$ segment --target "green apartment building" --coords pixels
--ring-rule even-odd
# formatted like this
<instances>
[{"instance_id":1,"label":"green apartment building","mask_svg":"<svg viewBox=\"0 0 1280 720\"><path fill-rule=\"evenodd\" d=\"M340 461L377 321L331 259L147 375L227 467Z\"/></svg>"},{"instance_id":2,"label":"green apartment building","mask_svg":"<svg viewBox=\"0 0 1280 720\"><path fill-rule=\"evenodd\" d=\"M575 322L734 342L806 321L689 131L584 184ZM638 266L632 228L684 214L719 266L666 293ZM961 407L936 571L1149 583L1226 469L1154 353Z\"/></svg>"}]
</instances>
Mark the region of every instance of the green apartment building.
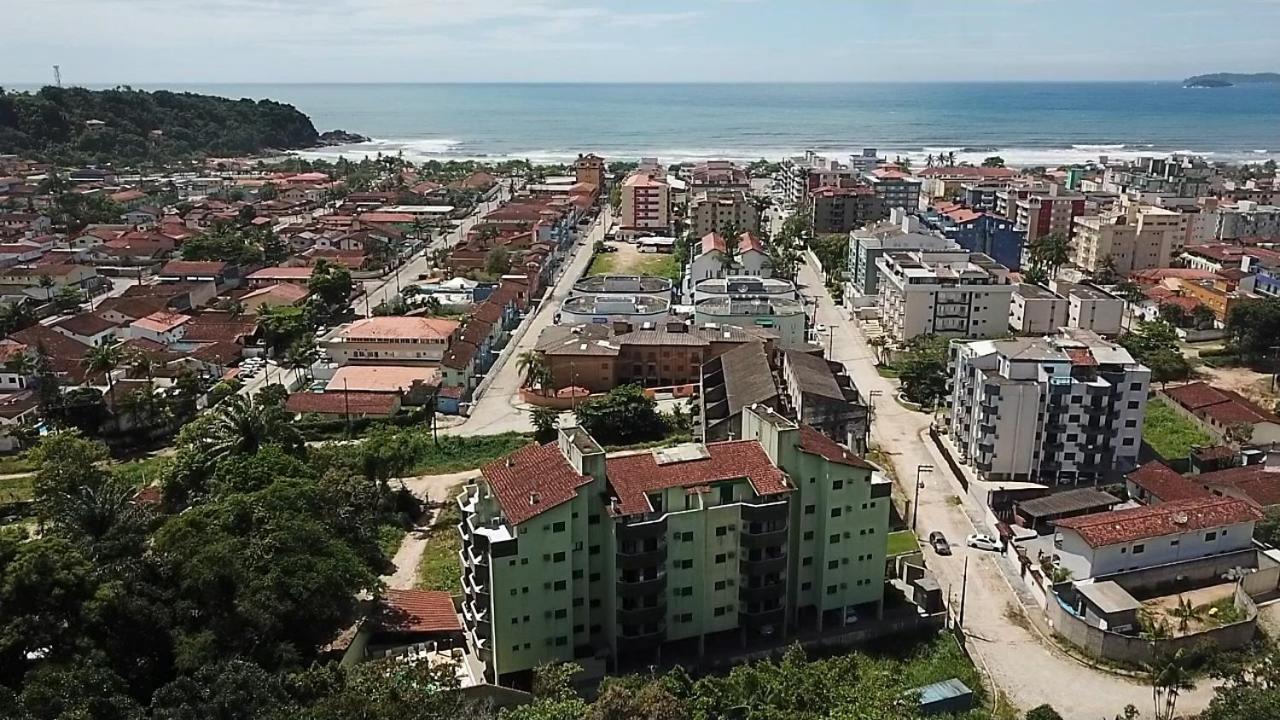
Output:
<instances>
[{"instance_id":1,"label":"green apartment building","mask_svg":"<svg viewBox=\"0 0 1280 720\"><path fill-rule=\"evenodd\" d=\"M733 653L793 636L879 616L882 607L891 482L867 462L816 431L761 406L744 409L742 440L606 455L594 440L578 428L561 429L557 442L526 447L482 469L482 476L459 496L464 623L469 642L493 683L526 685L533 669L548 662L575 661L595 675L676 659L694 662L706 653Z\"/></svg>"}]
</instances>

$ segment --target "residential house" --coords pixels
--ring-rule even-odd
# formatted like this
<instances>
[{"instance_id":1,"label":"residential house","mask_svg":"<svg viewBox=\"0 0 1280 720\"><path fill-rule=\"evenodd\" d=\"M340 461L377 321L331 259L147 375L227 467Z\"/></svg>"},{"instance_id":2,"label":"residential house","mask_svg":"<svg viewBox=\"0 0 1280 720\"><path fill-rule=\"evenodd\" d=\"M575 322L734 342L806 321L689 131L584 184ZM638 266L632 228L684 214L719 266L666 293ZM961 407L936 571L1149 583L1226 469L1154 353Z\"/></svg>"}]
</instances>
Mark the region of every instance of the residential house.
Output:
<instances>
[{"instance_id":1,"label":"residential house","mask_svg":"<svg viewBox=\"0 0 1280 720\"><path fill-rule=\"evenodd\" d=\"M444 358L460 328L460 322L432 317L408 317L386 316L369 318L336 327L320 341L331 359L340 364L413 364L432 365L439 364Z\"/></svg>"},{"instance_id":2,"label":"residential house","mask_svg":"<svg viewBox=\"0 0 1280 720\"><path fill-rule=\"evenodd\" d=\"M125 338L126 332L121 323L115 322L95 313L82 313L57 322L50 326L55 331L91 347L104 347L113 345L118 341Z\"/></svg>"},{"instance_id":3,"label":"residential house","mask_svg":"<svg viewBox=\"0 0 1280 720\"><path fill-rule=\"evenodd\" d=\"M134 321L129 325L129 337L146 339L167 346L182 339L185 331L185 325L191 321L191 317L180 313L158 312Z\"/></svg>"},{"instance_id":4,"label":"residential house","mask_svg":"<svg viewBox=\"0 0 1280 720\"><path fill-rule=\"evenodd\" d=\"M1203 428L1218 442L1245 443L1262 446L1280 442L1280 417L1234 391L1211 386L1203 382L1194 382L1175 387L1169 387L1160 391L1159 395L1168 401L1168 405Z\"/></svg>"}]
</instances>

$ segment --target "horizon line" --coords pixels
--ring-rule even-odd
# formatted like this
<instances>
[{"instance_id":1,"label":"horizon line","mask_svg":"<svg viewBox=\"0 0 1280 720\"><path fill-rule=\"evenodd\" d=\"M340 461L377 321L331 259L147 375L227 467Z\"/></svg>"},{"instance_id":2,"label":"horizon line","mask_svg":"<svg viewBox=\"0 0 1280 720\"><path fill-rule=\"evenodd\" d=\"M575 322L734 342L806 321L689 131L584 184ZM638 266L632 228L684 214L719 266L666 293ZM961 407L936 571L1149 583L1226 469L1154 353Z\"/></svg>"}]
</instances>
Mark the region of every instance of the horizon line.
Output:
<instances>
[{"instance_id":1,"label":"horizon line","mask_svg":"<svg viewBox=\"0 0 1280 720\"><path fill-rule=\"evenodd\" d=\"M62 87L109 86L205 85L209 86L338 85L361 86L431 85L440 86L507 85L611 85L662 86L734 85L751 86L784 85L931 85L986 84L1122 84L1145 83L1183 83L1187 78L1149 78L1145 79L1009 79L987 80L965 79L959 80L694 80L677 82L656 80L479 80L457 81L434 80L374 81L324 81L258 80L246 81L224 80L188 80L104 81L94 80L66 83ZM0 87L31 86L55 86L49 81L13 81L0 81Z\"/></svg>"}]
</instances>

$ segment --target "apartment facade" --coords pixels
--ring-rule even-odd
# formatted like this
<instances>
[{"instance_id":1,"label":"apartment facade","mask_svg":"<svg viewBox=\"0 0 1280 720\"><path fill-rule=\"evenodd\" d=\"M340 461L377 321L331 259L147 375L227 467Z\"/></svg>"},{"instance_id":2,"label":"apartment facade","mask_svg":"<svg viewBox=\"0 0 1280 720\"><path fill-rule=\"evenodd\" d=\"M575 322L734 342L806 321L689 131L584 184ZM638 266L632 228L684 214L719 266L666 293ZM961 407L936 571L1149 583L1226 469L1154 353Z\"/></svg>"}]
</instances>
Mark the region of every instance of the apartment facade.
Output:
<instances>
[{"instance_id":1,"label":"apartment facade","mask_svg":"<svg viewBox=\"0 0 1280 720\"><path fill-rule=\"evenodd\" d=\"M887 215L885 200L866 185L840 187L834 186L819 187L811 192L809 209L813 231L820 234L846 233L870 223L884 219Z\"/></svg>"},{"instance_id":2,"label":"apartment facade","mask_svg":"<svg viewBox=\"0 0 1280 720\"><path fill-rule=\"evenodd\" d=\"M874 170L864 176L876 196L881 199L885 209L902 208L910 212L917 210L920 204L922 181L896 168L887 167Z\"/></svg>"},{"instance_id":3,"label":"apartment facade","mask_svg":"<svg viewBox=\"0 0 1280 720\"><path fill-rule=\"evenodd\" d=\"M322 338L320 343L332 360L339 364L379 364L438 365L442 360L460 331L460 323L442 318L385 316L364 319L345 325L339 326Z\"/></svg>"},{"instance_id":4,"label":"apartment facade","mask_svg":"<svg viewBox=\"0 0 1280 720\"><path fill-rule=\"evenodd\" d=\"M758 233L760 228L757 208L751 200L743 191L727 190L697 193L689 202L689 217L690 229L698 238L713 233L723 233L727 231Z\"/></svg>"},{"instance_id":5,"label":"apartment facade","mask_svg":"<svg viewBox=\"0 0 1280 720\"><path fill-rule=\"evenodd\" d=\"M1233 241L1254 237L1261 238L1280 239L1280 206L1259 204L1251 201L1238 201L1235 206L1224 206L1219 208L1218 218L1217 238L1224 241Z\"/></svg>"},{"instance_id":6,"label":"apartment facade","mask_svg":"<svg viewBox=\"0 0 1280 720\"><path fill-rule=\"evenodd\" d=\"M1074 231L1074 219L1084 215L1086 211L1086 200L1084 195L1071 193L1062 193L1055 184L1045 193L1033 193L1014 202L1014 215L1015 227L1025 231L1025 240L1028 245L1043 237L1054 234L1067 238L1071 237Z\"/></svg>"},{"instance_id":7,"label":"apartment facade","mask_svg":"<svg viewBox=\"0 0 1280 720\"><path fill-rule=\"evenodd\" d=\"M1038 482L1049 485L1099 481L1136 468L1151 371L1135 361L1128 352L1088 331L1072 330L1056 337L969 342L953 341L951 347L952 386L950 432L964 462L972 465L984 479Z\"/></svg>"},{"instance_id":8,"label":"apartment facade","mask_svg":"<svg viewBox=\"0 0 1280 720\"><path fill-rule=\"evenodd\" d=\"M876 259L880 282L879 303L881 322L888 337L900 346L918 335L933 334L951 337L984 338L999 337L1007 332L1011 297L1014 287L1008 280L1008 269L984 254L961 251L938 251L934 252L889 252Z\"/></svg>"},{"instance_id":9,"label":"apartment facade","mask_svg":"<svg viewBox=\"0 0 1280 720\"><path fill-rule=\"evenodd\" d=\"M865 307L877 304L879 291L879 273L876 263L879 257L889 251L960 250L959 244L950 239L922 231L918 218L896 209L891 211L889 220L871 227L855 230L850 234L847 279L845 285L845 302L847 307Z\"/></svg>"},{"instance_id":10,"label":"apartment facade","mask_svg":"<svg viewBox=\"0 0 1280 720\"><path fill-rule=\"evenodd\" d=\"M1067 300L1056 293L1042 286L1029 283L1023 283L1016 286L1011 297L1009 321L1009 330L1016 335L1042 335L1053 334L1067 325Z\"/></svg>"},{"instance_id":11,"label":"apartment facade","mask_svg":"<svg viewBox=\"0 0 1280 720\"><path fill-rule=\"evenodd\" d=\"M1076 231L1072 245L1072 263L1086 272L1096 273L1109 263L1114 271L1122 275L1133 271L1170 266L1170 261L1182 252L1186 233L1185 227L1186 217L1181 213L1149 205L1141 205L1134 203L1121 210L1103 215L1075 218Z\"/></svg>"},{"instance_id":12,"label":"apartment facade","mask_svg":"<svg viewBox=\"0 0 1280 720\"><path fill-rule=\"evenodd\" d=\"M622 182L621 197L621 228L623 232L634 234L648 233L653 234L668 233L671 227L670 200L670 187L666 181L656 175L636 170Z\"/></svg>"},{"instance_id":13,"label":"apartment facade","mask_svg":"<svg viewBox=\"0 0 1280 720\"><path fill-rule=\"evenodd\" d=\"M459 496L464 626L489 681L527 685L533 669L548 662L576 661L594 673L642 667L670 654L696 662L710 646L749 648L802 630L842 626L848 618L879 615L882 603L890 484L870 465L811 428L800 426L762 407L744 410L744 439L609 456L579 428L561 429L557 442L527 447L483 468L481 476Z\"/></svg>"}]
</instances>

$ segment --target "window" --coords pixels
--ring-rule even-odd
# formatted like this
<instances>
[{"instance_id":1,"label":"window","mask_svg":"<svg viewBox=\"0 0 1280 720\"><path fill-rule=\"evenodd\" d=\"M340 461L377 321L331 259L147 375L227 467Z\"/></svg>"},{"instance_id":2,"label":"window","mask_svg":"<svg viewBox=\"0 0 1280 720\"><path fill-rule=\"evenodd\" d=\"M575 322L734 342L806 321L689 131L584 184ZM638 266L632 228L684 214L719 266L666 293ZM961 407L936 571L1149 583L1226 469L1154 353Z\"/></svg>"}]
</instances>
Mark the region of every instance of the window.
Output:
<instances>
[{"instance_id":1,"label":"window","mask_svg":"<svg viewBox=\"0 0 1280 720\"><path fill-rule=\"evenodd\" d=\"M805 505L804 514L809 515L815 514L816 509L816 505L811 504L806 506Z\"/></svg>"},{"instance_id":2,"label":"window","mask_svg":"<svg viewBox=\"0 0 1280 720\"><path fill-rule=\"evenodd\" d=\"M1131 401L1127 403L1127 408L1131 410L1137 410L1140 406L1140 401Z\"/></svg>"},{"instance_id":3,"label":"window","mask_svg":"<svg viewBox=\"0 0 1280 720\"><path fill-rule=\"evenodd\" d=\"M565 531L565 523L562 521L552 524L552 531L557 533Z\"/></svg>"},{"instance_id":4,"label":"window","mask_svg":"<svg viewBox=\"0 0 1280 720\"><path fill-rule=\"evenodd\" d=\"M602 632L602 626L599 624L592 624L589 629L591 634L598 634Z\"/></svg>"},{"instance_id":5,"label":"window","mask_svg":"<svg viewBox=\"0 0 1280 720\"><path fill-rule=\"evenodd\" d=\"M1137 420L1133 419L1125 421L1124 427L1129 428L1137 428Z\"/></svg>"},{"instance_id":6,"label":"window","mask_svg":"<svg viewBox=\"0 0 1280 720\"><path fill-rule=\"evenodd\" d=\"M844 482L843 480L835 480L832 484L832 490L840 490L843 488Z\"/></svg>"},{"instance_id":7,"label":"window","mask_svg":"<svg viewBox=\"0 0 1280 720\"><path fill-rule=\"evenodd\" d=\"M573 607L582 607L585 603L584 598L578 597L573 599Z\"/></svg>"},{"instance_id":8,"label":"window","mask_svg":"<svg viewBox=\"0 0 1280 720\"><path fill-rule=\"evenodd\" d=\"M814 536L814 531L805 531L803 534L803 540L808 541L813 540Z\"/></svg>"},{"instance_id":9,"label":"window","mask_svg":"<svg viewBox=\"0 0 1280 720\"><path fill-rule=\"evenodd\" d=\"M567 609L557 609L554 614L554 619L563 619L567 617Z\"/></svg>"},{"instance_id":10,"label":"window","mask_svg":"<svg viewBox=\"0 0 1280 720\"><path fill-rule=\"evenodd\" d=\"M715 608L713 612L714 616L719 617L725 615L726 611L726 606L719 606Z\"/></svg>"},{"instance_id":11,"label":"window","mask_svg":"<svg viewBox=\"0 0 1280 720\"><path fill-rule=\"evenodd\" d=\"M584 632L585 626L581 624L573 626L573 634L580 634Z\"/></svg>"},{"instance_id":12,"label":"window","mask_svg":"<svg viewBox=\"0 0 1280 720\"><path fill-rule=\"evenodd\" d=\"M577 569L572 571L572 579L578 580L583 578L583 570Z\"/></svg>"},{"instance_id":13,"label":"window","mask_svg":"<svg viewBox=\"0 0 1280 720\"><path fill-rule=\"evenodd\" d=\"M842 508L836 507L830 511L830 518L836 518L840 517L842 513Z\"/></svg>"},{"instance_id":14,"label":"window","mask_svg":"<svg viewBox=\"0 0 1280 720\"><path fill-rule=\"evenodd\" d=\"M715 535L718 537L723 537L727 535L727 526L718 526L715 530Z\"/></svg>"},{"instance_id":15,"label":"window","mask_svg":"<svg viewBox=\"0 0 1280 720\"><path fill-rule=\"evenodd\" d=\"M589 547L589 555L597 555L600 553L601 549L599 545L594 545Z\"/></svg>"},{"instance_id":16,"label":"window","mask_svg":"<svg viewBox=\"0 0 1280 720\"><path fill-rule=\"evenodd\" d=\"M811 557L806 557L802 559L802 567L808 567L812 565L813 558Z\"/></svg>"},{"instance_id":17,"label":"window","mask_svg":"<svg viewBox=\"0 0 1280 720\"><path fill-rule=\"evenodd\" d=\"M596 572L589 575L589 582L596 582L600 581L601 577L600 573Z\"/></svg>"},{"instance_id":18,"label":"window","mask_svg":"<svg viewBox=\"0 0 1280 720\"><path fill-rule=\"evenodd\" d=\"M687 542L692 542L694 538L693 532L685 532L681 534L681 540Z\"/></svg>"},{"instance_id":19,"label":"window","mask_svg":"<svg viewBox=\"0 0 1280 720\"><path fill-rule=\"evenodd\" d=\"M566 557L566 552L558 552L553 554L553 562L559 563L565 561Z\"/></svg>"},{"instance_id":20,"label":"window","mask_svg":"<svg viewBox=\"0 0 1280 720\"><path fill-rule=\"evenodd\" d=\"M677 562L677 567L681 569L692 569L693 565L692 559L685 559Z\"/></svg>"},{"instance_id":21,"label":"window","mask_svg":"<svg viewBox=\"0 0 1280 720\"><path fill-rule=\"evenodd\" d=\"M567 636L557 636L554 642L555 646L566 646L568 640Z\"/></svg>"},{"instance_id":22,"label":"window","mask_svg":"<svg viewBox=\"0 0 1280 720\"><path fill-rule=\"evenodd\" d=\"M591 514L588 518L588 525L598 525L600 522L600 515Z\"/></svg>"},{"instance_id":23,"label":"window","mask_svg":"<svg viewBox=\"0 0 1280 720\"><path fill-rule=\"evenodd\" d=\"M1205 534L1205 542L1209 542L1214 541L1217 537L1217 532L1209 532Z\"/></svg>"},{"instance_id":24,"label":"window","mask_svg":"<svg viewBox=\"0 0 1280 720\"><path fill-rule=\"evenodd\" d=\"M676 595L686 597L692 596L693 590L692 586L686 586L677 589Z\"/></svg>"},{"instance_id":25,"label":"window","mask_svg":"<svg viewBox=\"0 0 1280 720\"><path fill-rule=\"evenodd\" d=\"M1170 547L1175 547L1180 545L1180 540L1178 539L1172 539L1170 543Z\"/></svg>"},{"instance_id":26,"label":"window","mask_svg":"<svg viewBox=\"0 0 1280 720\"><path fill-rule=\"evenodd\" d=\"M812 587L812 582L807 582L802 583L800 589L803 591L809 591Z\"/></svg>"},{"instance_id":27,"label":"window","mask_svg":"<svg viewBox=\"0 0 1280 720\"><path fill-rule=\"evenodd\" d=\"M727 555L724 553L720 553L715 556L714 562L717 564L721 564L725 563L727 559Z\"/></svg>"},{"instance_id":28,"label":"window","mask_svg":"<svg viewBox=\"0 0 1280 720\"><path fill-rule=\"evenodd\" d=\"M589 603L589 607L595 609L601 607L601 599L592 599ZM598 630L593 630L593 632L598 632Z\"/></svg>"},{"instance_id":29,"label":"window","mask_svg":"<svg viewBox=\"0 0 1280 720\"><path fill-rule=\"evenodd\" d=\"M837 585L829 585L826 589L826 594L831 595L836 594L838 589Z\"/></svg>"},{"instance_id":30,"label":"window","mask_svg":"<svg viewBox=\"0 0 1280 720\"><path fill-rule=\"evenodd\" d=\"M1145 544L1137 544L1133 546L1133 554L1142 554L1145 550Z\"/></svg>"},{"instance_id":31,"label":"window","mask_svg":"<svg viewBox=\"0 0 1280 720\"><path fill-rule=\"evenodd\" d=\"M676 621L679 623L688 623L692 622L693 618L693 613L684 613L676 616Z\"/></svg>"},{"instance_id":32,"label":"window","mask_svg":"<svg viewBox=\"0 0 1280 720\"><path fill-rule=\"evenodd\" d=\"M521 558L520 563L522 565L528 565L529 560L527 559L529 558Z\"/></svg>"},{"instance_id":33,"label":"window","mask_svg":"<svg viewBox=\"0 0 1280 720\"><path fill-rule=\"evenodd\" d=\"M1122 441L1122 445L1127 446L1131 446L1135 444L1135 438L1126 438Z\"/></svg>"},{"instance_id":34,"label":"window","mask_svg":"<svg viewBox=\"0 0 1280 720\"><path fill-rule=\"evenodd\" d=\"M1138 382L1130 383L1130 391L1138 391L1142 390L1142 383Z\"/></svg>"},{"instance_id":35,"label":"window","mask_svg":"<svg viewBox=\"0 0 1280 720\"><path fill-rule=\"evenodd\" d=\"M719 591L726 589L726 582L722 580L714 582L714 590Z\"/></svg>"},{"instance_id":36,"label":"window","mask_svg":"<svg viewBox=\"0 0 1280 720\"><path fill-rule=\"evenodd\" d=\"M838 568L839 562L836 560L832 560L827 563L827 569L834 570Z\"/></svg>"},{"instance_id":37,"label":"window","mask_svg":"<svg viewBox=\"0 0 1280 720\"><path fill-rule=\"evenodd\" d=\"M832 534L829 539L829 544L838 544L840 537L838 533L836 534Z\"/></svg>"},{"instance_id":38,"label":"window","mask_svg":"<svg viewBox=\"0 0 1280 720\"><path fill-rule=\"evenodd\" d=\"M566 581L561 580L554 582L553 589L557 591L562 591L566 589L567 585Z\"/></svg>"}]
</instances>

